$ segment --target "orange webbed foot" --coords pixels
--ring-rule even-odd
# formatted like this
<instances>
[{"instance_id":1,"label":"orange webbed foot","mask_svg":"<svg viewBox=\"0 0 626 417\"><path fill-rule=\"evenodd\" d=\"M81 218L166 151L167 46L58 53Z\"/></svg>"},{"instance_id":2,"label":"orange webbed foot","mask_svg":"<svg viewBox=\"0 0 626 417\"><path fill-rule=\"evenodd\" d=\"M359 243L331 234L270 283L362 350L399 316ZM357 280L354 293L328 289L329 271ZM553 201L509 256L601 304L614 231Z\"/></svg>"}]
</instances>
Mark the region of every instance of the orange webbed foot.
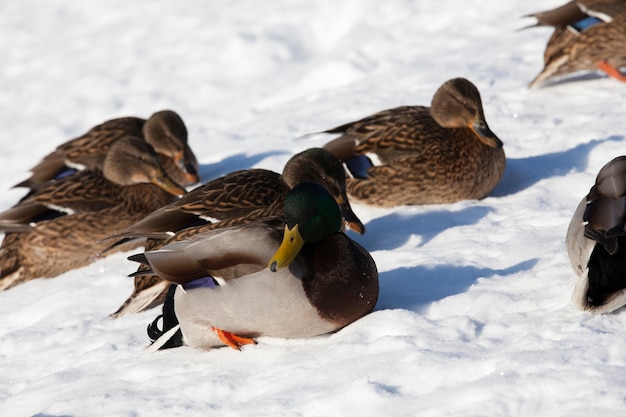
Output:
<instances>
[{"instance_id":1,"label":"orange webbed foot","mask_svg":"<svg viewBox=\"0 0 626 417\"><path fill-rule=\"evenodd\" d=\"M616 79L623 82L626 82L626 74L622 74L617 68L609 64L606 60L603 60L598 62L598 67L608 75L608 76Z\"/></svg>"},{"instance_id":2,"label":"orange webbed foot","mask_svg":"<svg viewBox=\"0 0 626 417\"><path fill-rule=\"evenodd\" d=\"M249 344L256 344L256 341L254 339L241 337L231 333L215 327L212 327L212 331L213 331L217 334L221 341L230 347L236 350L240 350L242 346Z\"/></svg>"}]
</instances>

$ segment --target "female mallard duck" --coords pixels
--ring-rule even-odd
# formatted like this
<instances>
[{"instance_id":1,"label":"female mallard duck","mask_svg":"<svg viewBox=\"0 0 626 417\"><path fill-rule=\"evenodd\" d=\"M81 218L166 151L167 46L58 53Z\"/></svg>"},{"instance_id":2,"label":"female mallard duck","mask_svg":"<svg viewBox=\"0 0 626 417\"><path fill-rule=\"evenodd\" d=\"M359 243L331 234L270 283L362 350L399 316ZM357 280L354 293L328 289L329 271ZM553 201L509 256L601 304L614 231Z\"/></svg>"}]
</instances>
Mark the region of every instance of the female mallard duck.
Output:
<instances>
[{"instance_id":1,"label":"female mallard duck","mask_svg":"<svg viewBox=\"0 0 626 417\"><path fill-rule=\"evenodd\" d=\"M365 203L382 206L412 205L438 203L450 203L465 199L479 199L487 196L501 179L505 166L505 156L502 143L489 128L485 120L479 90L469 81L462 78L455 78L444 83L433 96L431 107L415 106L405 106L382 111L366 118L331 129L322 133L336 133L342 135L323 146L345 163L353 178L347 178L347 190L350 197Z\"/></svg>"},{"instance_id":2,"label":"female mallard duck","mask_svg":"<svg viewBox=\"0 0 626 417\"><path fill-rule=\"evenodd\" d=\"M360 233L364 233L364 225L353 212L346 195L344 170L340 162L328 151L318 148L311 148L295 155L287 162L281 174L263 169L252 169L233 172L196 188L177 201L156 211L130 227L127 231L116 236L120 238L149 237L146 250L151 250L173 241L184 239L192 235L206 230L248 223L256 219L282 214L285 197L291 188L301 182L313 182L323 185L331 194L339 204L348 227ZM134 288L132 294L112 316L117 317L146 310L162 303L166 296L169 284L156 275L141 275L135 276Z\"/></svg>"},{"instance_id":3,"label":"female mallard duck","mask_svg":"<svg viewBox=\"0 0 626 417\"><path fill-rule=\"evenodd\" d=\"M626 81L626 75L620 73L619 68L626 66L626 0L580 0L569 2L558 8L529 15L536 18L538 22L536 26L554 26L555 30L547 44L544 56L544 68L528 86L532 87L546 81L581 71L587 71L602 70L608 75L622 81Z\"/></svg>"},{"instance_id":4,"label":"female mallard duck","mask_svg":"<svg viewBox=\"0 0 626 417\"><path fill-rule=\"evenodd\" d=\"M40 277L53 277L69 270L87 265L95 260L106 246L101 240L109 235L122 231L154 210L173 201L178 196L184 194L185 190L170 179L162 168L152 147L142 139L134 137L124 137L113 144L105 158L102 171L83 170L72 175L49 182L14 206L0 214L0 230L7 232L0 247L0 290Z\"/></svg>"},{"instance_id":5,"label":"female mallard duck","mask_svg":"<svg viewBox=\"0 0 626 417\"><path fill-rule=\"evenodd\" d=\"M595 184L586 197L582 199L574 214L567 231L566 244L571 265L579 277L579 279L572 296L575 303L580 309L594 313L606 313L614 311L626 304L626 210L626 156L621 156L607 163L599 172Z\"/></svg>"},{"instance_id":6,"label":"female mallard duck","mask_svg":"<svg viewBox=\"0 0 626 417\"><path fill-rule=\"evenodd\" d=\"M376 304L379 289L376 265L368 252L341 231L342 222L341 211L333 197L318 183L302 183L292 189L284 200L284 218L265 218L246 225L218 229L197 234L186 240L171 243L158 250L145 252L143 261L148 262L152 270L164 279L176 285L173 299L164 306L164 329L157 330L158 317L148 329L152 339L158 338L152 349L177 346L182 343L197 348L207 349L227 345L237 349L260 336L291 338L310 337L336 331L371 312Z\"/></svg>"},{"instance_id":7,"label":"female mallard duck","mask_svg":"<svg viewBox=\"0 0 626 417\"><path fill-rule=\"evenodd\" d=\"M36 166L31 169L32 176L15 187L26 187L35 190L41 187L52 179L57 179L82 169L101 170L106 155L113 143L126 136L134 136L143 138L156 150L160 161L165 170L174 181L184 186L192 185L199 181L198 170L198 163L194 154L187 142L187 130L183 121L175 111L165 110L154 113L148 120L135 117L128 117L113 119L94 127L84 134L61 145L45 157Z\"/></svg>"}]
</instances>

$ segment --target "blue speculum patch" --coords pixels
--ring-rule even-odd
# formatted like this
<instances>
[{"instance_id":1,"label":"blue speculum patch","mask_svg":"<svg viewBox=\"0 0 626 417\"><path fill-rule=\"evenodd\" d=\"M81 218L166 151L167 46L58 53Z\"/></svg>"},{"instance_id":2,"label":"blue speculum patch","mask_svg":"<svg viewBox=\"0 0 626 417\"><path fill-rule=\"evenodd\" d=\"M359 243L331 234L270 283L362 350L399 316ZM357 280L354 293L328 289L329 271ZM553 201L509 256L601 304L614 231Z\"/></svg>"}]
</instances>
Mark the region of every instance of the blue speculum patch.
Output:
<instances>
[{"instance_id":1,"label":"blue speculum patch","mask_svg":"<svg viewBox=\"0 0 626 417\"><path fill-rule=\"evenodd\" d=\"M206 276L208 277L203 277L186 283L181 286L186 290L205 287L208 288L215 288L219 285L215 279L210 276Z\"/></svg>"},{"instance_id":2,"label":"blue speculum patch","mask_svg":"<svg viewBox=\"0 0 626 417\"><path fill-rule=\"evenodd\" d=\"M69 176L77 172L77 170L72 168L68 168L62 171L61 171L55 175L54 179L56 179L58 180Z\"/></svg>"},{"instance_id":3,"label":"blue speculum patch","mask_svg":"<svg viewBox=\"0 0 626 417\"><path fill-rule=\"evenodd\" d=\"M570 26L576 30L576 31L581 32L599 23L600 23L604 22L600 19L595 17L589 16L575 23L570 25Z\"/></svg>"},{"instance_id":4,"label":"blue speculum patch","mask_svg":"<svg viewBox=\"0 0 626 417\"><path fill-rule=\"evenodd\" d=\"M366 155L360 155L350 159L345 162L348 169L354 178L364 179L367 178L367 172L373 165L371 161Z\"/></svg>"}]
</instances>

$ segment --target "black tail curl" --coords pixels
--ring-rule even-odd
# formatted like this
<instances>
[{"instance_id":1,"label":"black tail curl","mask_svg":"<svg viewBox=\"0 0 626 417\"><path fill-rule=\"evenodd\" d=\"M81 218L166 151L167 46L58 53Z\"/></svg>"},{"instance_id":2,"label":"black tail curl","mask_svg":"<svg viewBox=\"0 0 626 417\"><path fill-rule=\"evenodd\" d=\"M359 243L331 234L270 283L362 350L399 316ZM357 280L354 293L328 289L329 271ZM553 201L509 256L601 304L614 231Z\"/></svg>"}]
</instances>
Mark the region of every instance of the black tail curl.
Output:
<instances>
[{"instance_id":1,"label":"black tail curl","mask_svg":"<svg viewBox=\"0 0 626 417\"><path fill-rule=\"evenodd\" d=\"M174 295L177 286L171 283L165 300L163 306L162 314L158 315L147 327L147 333L152 343L153 343L171 329L178 325L179 323L174 310ZM179 328L159 349L159 350L183 346L182 334L181 330ZM162 328L159 328L159 321L162 320Z\"/></svg>"}]
</instances>

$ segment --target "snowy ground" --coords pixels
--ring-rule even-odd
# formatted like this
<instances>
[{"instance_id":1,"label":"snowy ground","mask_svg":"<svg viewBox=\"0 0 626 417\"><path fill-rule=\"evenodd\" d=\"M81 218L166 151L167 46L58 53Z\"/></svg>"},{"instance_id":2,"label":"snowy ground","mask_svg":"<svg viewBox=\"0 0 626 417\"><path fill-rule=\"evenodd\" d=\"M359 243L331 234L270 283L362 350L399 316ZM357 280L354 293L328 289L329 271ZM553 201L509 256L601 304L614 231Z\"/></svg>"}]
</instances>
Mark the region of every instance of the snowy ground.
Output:
<instances>
[{"instance_id":1,"label":"snowy ground","mask_svg":"<svg viewBox=\"0 0 626 417\"><path fill-rule=\"evenodd\" d=\"M133 281L124 275L135 270L122 253L51 280L36 280L0 294L0 416L416 416L608 416L622 413L626 404L624 336L626 312L594 317L576 310L570 298L576 280L567 260L563 237L572 213L604 163L625 151L625 85L601 76L529 91L526 87L540 69L549 28L515 31L530 22L521 15L559 5L560 1L397 0L137 1L90 2L10 0L0 4L0 108L0 210L11 206L23 192L9 188L27 176L27 169L62 142L107 119L127 115L148 116L158 109L173 108L185 119L204 180L241 168L258 167L280 170L292 153L325 143L326 136L301 141L295 138L402 104L428 104L436 88L448 78L466 76L480 88L488 122L503 141L509 162L502 182L488 199L445 205L383 209L354 205L355 212L367 223L367 235L354 237L371 251L380 271L381 295L375 312L334 335L302 340L260 339L257 346L204 352L181 348L148 355L145 328L157 310L117 320L107 318L130 293Z\"/></svg>"}]
</instances>

